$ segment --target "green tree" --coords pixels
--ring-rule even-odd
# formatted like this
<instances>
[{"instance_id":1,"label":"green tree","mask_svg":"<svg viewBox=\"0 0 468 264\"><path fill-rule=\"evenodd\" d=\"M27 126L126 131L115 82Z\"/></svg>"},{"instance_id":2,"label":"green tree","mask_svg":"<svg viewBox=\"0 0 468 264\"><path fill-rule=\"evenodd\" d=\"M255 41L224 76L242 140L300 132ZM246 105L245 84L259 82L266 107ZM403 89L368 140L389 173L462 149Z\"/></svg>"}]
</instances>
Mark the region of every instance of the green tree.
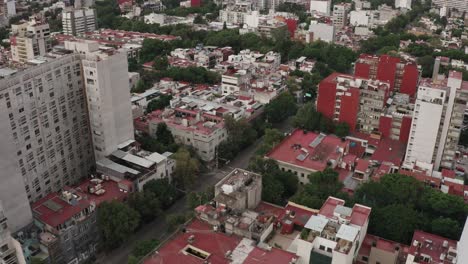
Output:
<instances>
[{"instance_id":1,"label":"green tree","mask_svg":"<svg viewBox=\"0 0 468 264\"><path fill-rule=\"evenodd\" d=\"M410 243L415 229L416 230L425 227L424 216L419 213L410 207L402 204L393 204L388 206L380 208L373 208L373 215L371 219L372 223L370 230L371 234L376 234L387 239L408 244Z\"/></svg>"},{"instance_id":2,"label":"green tree","mask_svg":"<svg viewBox=\"0 0 468 264\"><path fill-rule=\"evenodd\" d=\"M189 208L193 209L200 205L205 204L210 201L214 198L214 187L210 187L206 190L201 192L190 192L187 196L187 204Z\"/></svg>"},{"instance_id":3,"label":"green tree","mask_svg":"<svg viewBox=\"0 0 468 264\"><path fill-rule=\"evenodd\" d=\"M159 245L159 241L154 239L150 240L145 240L137 241L134 245L128 261L129 264L136 264L144 257L150 253Z\"/></svg>"},{"instance_id":4,"label":"green tree","mask_svg":"<svg viewBox=\"0 0 468 264\"><path fill-rule=\"evenodd\" d=\"M116 248L124 242L135 230L138 227L140 219L138 212L131 208L126 204L116 201L104 202L99 206L98 215L98 225L101 235L101 244L105 250L110 250Z\"/></svg>"},{"instance_id":5,"label":"green tree","mask_svg":"<svg viewBox=\"0 0 468 264\"><path fill-rule=\"evenodd\" d=\"M276 145L281 142L281 141L284 137L282 133L279 130L266 128L264 136L261 144L257 150L256 149L256 154L262 156L266 154Z\"/></svg>"},{"instance_id":6,"label":"green tree","mask_svg":"<svg viewBox=\"0 0 468 264\"><path fill-rule=\"evenodd\" d=\"M196 24L207 24L207 21L202 17L204 16L198 15L194 18L194 19L193 23Z\"/></svg>"},{"instance_id":7,"label":"green tree","mask_svg":"<svg viewBox=\"0 0 468 264\"><path fill-rule=\"evenodd\" d=\"M173 158L176 162L175 175L183 184L185 188L190 188L195 182L198 176L199 170L199 163L197 159L191 156L191 154L186 148L182 147L173 155Z\"/></svg>"},{"instance_id":8,"label":"green tree","mask_svg":"<svg viewBox=\"0 0 468 264\"><path fill-rule=\"evenodd\" d=\"M167 123L162 122L157 125L156 134L155 133L156 138L161 144L165 145L169 145L174 144L175 141L171 132L168 128L166 124Z\"/></svg>"},{"instance_id":9,"label":"green tree","mask_svg":"<svg viewBox=\"0 0 468 264\"><path fill-rule=\"evenodd\" d=\"M168 56L157 56L154 61L153 69L160 71L166 70L169 65L169 63L167 57Z\"/></svg>"},{"instance_id":10,"label":"green tree","mask_svg":"<svg viewBox=\"0 0 468 264\"><path fill-rule=\"evenodd\" d=\"M169 230L173 230L175 229L187 221L187 217L185 215L181 214L170 214L166 216L166 222L168 225Z\"/></svg>"},{"instance_id":11,"label":"green tree","mask_svg":"<svg viewBox=\"0 0 468 264\"><path fill-rule=\"evenodd\" d=\"M179 196L178 192L177 191L174 186L169 183L168 179L164 178L162 179L154 179L147 182L143 187L144 192L149 192L155 194L158 198L160 202L162 209L166 209L170 207L176 200Z\"/></svg>"},{"instance_id":12,"label":"green tree","mask_svg":"<svg viewBox=\"0 0 468 264\"><path fill-rule=\"evenodd\" d=\"M142 222L146 223L151 221L155 219L161 212L161 204L157 195L152 192L147 191L145 192L138 192L132 193L129 197L128 202L129 206L135 210L140 214Z\"/></svg>"},{"instance_id":13,"label":"green tree","mask_svg":"<svg viewBox=\"0 0 468 264\"><path fill-rule=\"evenodd\" d=\"M147 106L146 112L150 113L156 110L162 110L166 108L166 107L170 105L170 100L172 100L172 95L168 94L161 94L159 97L150 101Z\"/></svg>"},{"instance_id":14,"label":"green tree","mask_svg":"<svg viewBox=\"0 0 468 264\"><path fill-rule=\"evenodd\" d=\"M419 58L417 58L417 62L419 66L420 65L422 69L422 77L432 77L433 67L434 63L434 59L431 55L427 55Z\"/></svg>"},{"instance_id":15,"label":"green tree","mask_svg":"<svg viewBox=\"0 0 468 264\"><path fill-rule=\"evenodd\" d=\"M339 122L335 127L335 135L339 137L344 137L348 136L349 132L350 129L348 124L343 122Z\"/></svg>"},{"instance_id":16,"label":"green tree","mask_svg":"<svg viewBox=\"0 0 468 264\"><path fill-rule=\"evenodd\" d=\"M432 233L448 238L459 241L460 237L461 229L459 222L455 220L448 218L438 218L431 221L431 229Z\"/></svg>"},{"instance_id":17,"label":"green tree","mask_svg":"<svg viewBox=\"0 0 468 264\"><path fill-rule=\"evenodd\" d=\"M286 92L281 94L276 98L270 101L265 107L265 116L268 121L273 123L277 123L281 122L285 120L290 116L294 115L297 111L297 107L295 98L290 92Z\"/></svg>"}]
</instances>

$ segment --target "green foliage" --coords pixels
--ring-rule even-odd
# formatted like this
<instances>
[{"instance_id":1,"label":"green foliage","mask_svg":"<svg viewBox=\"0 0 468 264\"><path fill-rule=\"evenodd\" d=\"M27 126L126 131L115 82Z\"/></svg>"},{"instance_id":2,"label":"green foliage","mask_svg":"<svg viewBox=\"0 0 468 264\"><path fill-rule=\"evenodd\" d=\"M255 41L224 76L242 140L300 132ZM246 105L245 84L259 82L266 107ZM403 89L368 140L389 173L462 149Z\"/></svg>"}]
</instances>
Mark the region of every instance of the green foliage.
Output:
<instances>
[{"instance_id":1,"label":"green foliage","mask_svg":"<svg viewBox=\"0 0 468 264\"><path fill-rule=\"evenodd\" d=\"M455 220L448 218L441 218L443 217L432 220L431 225L431 233L444 237L455 240L459 240L460 238L461 228L459 223Z\"/></svg>"},{"instance_id":2,"label":"green foliage","mask_svg":"<svg viewBox=\"0 0 468 264\"><path fill-rule=\"evenodd\" d=\"M458 144L466 147L467 145L468 147L468 129L463 129L461 132L459 142Z\"/></svg>"},{"instance_id":3,"label":"green foliage","mask_svg":"<svg viewBox=\"0 0 468 264\"><path fill-rule=\"evenodd\" d=\"M256 154L262 156L266 155L269 151L279 143L281 142L281 141L284 137L282 133L279 130L275 129L266 128L264 136L261 144L257 150L256 149Z\"/></svg>"},{"instance_id":4,"label":"green foliage","mask_svg":"<svg viewBox=\"0 0 468 264\"><path fill-rule=\"evenodd\" d=\"M424 44L418 44L412 43L407 47L406 51L410 54L414 56L419 57L430 55L432 54L434 50L430 47Z\"/></svg>"},{"instance_id":5,"label":"green foliage","mask_svg":"<svg viewBox=\"0 0 468 264\"><path fill-rule=\"evenodd\" d=\"M188 149L182 147L171 157L176 161L175 176L183 185L186 188L190 188L195 182L197 178L200 169L200 165L198 160L192 156Z\"/></svg>"},{"instance_id":6,"label":"green foliage","mask_svg":"<svg viewBox=\"0 0 468 264\"><path fill-rule=\"evenodd\" d=\"M170 100L172 100L172 95L168 94L162 94L157 98L152 100L148 103L146 111L149 113L154 111L157 110L162 110L166 108L170 104Z\"/></svg>"},{"instance_id":7,"label":"green foliage","mask_svg":"<svg viewBox=\"0 0 468 264\"><path fill-rule=\"evenodd\" d=\"M179 196L179 194L174 186L170 184L167 178L161 179L154 179L147 182L143 187L144 192L148 192L154 194L158 199L160 203L162 209L167 209L176 201Z\"/></svg>"},{"instance_id":8,"label":"green foliage","mask_svg":"<svg viewBox=\"0 0 468 264\"><path fill-rule=\"evenodd\" d=\"M403 204L394 204L379 208L372 208L372 219L369 221L376 221L370 223L370 233L378 235L386 234L385 238L394 241L409 243L415 230L422 229L425 227L425 220L423 215L410 207Z\"/></svg>"},{"instance_id":9,"label":"green foliage","mask_svg":"<svg viewBox=\"0 0 468 264\"><path fill-rule=\"evenodd\" d=\"M154 239L150 240L147 240L137 241L133 247L132 251L129 257L128 263L131 264L137 264L140 260L151 252L159 245L159 241Z\"/></svg>"},{"instance_id":10,"label":"green foliage","mask_svg":"<svg viewBox=\"0 0 468 264\"><path fill-rule=\"evenodd\" d=\"M256 156L250 161L249 166L249 170L258 173L262 176L262 200L272 203L280 205L284 205L288 198L297 192L298 185L298 181L297 176L290 172L282 171L279 167L275 160L268 159L264 159L260 156Z\"/></svg>"},{"instance_id":11,"label":"green foliage","mask_svg":"<svg viewBox=\"0 0 468 264\"><path fill-rule=\"evenodd\" d=\"M132 88L131 92L134 93L142 93L144 92L151 87L151 83L147 82L143 79L141 79L136 83L135 87Z\"/></svg>"},{"instance_id":12,"label":"green foliage","mask_svg":"<svg viewBox=\"0 0 468 264\"><path fill-rule=\"evenodd\" d=\"M339 137L344 137L348 136L349 132L350 129L348 124L343 122L336 124L334 134Z\"/></svg>"},{"instance_id":13,"label":"green foliage","mask_svg":"<svg viewBox=\"0 0 468 264\"><path fill-rule=\"evenodd\" d=\"M166 56L159 56L155 58L154 62L153 69L160 71L166 70L168 66L169 65L168 60Z\"/></svg>"},{"instance_id":14,"label":"green foliage","mask_svg":"<svg viewBox=\"0 0 468 264\"><path fill-rule=\"evenodd\" d=\"M7 47L10 46L6 43L1 42L2 40L10 38L9 37L10 32L8 28L4 27L1 27L0 30L0 45L5 46L3 47Z\"/></svg>"},{"instance_id":15,"label":"green foliage","mask_svg":"<svg viewBox=\"0 0 468 264\"><path fill-rule=\"evenodd\" d=\"M433 67L434 63L434 59L431 55L427 55L417 59L417 63L422 67L422 77L432 77Z\"/></svg>"},{"instance_id":16,"label":"green foliage","mask_svg":"<svg viewBox=\"0 0 468 264\"><path fill-rule=\"evenodd\" d=\"M176 152L179 147L174 141L173 137L171 133L168 129L166 123L159 123L154 138L146 134L136 136L136 140L141 144L142 149L152 152L164 153L165 152Z\"/></svg>"},{"instance_id":17,"label":"green foliage","mask_svg":"<svg viewBox=\"0 0 468 264\"><path fill-rule=\"evenodd\" d=\"M173 230L175 229L184 223L188 220L186 216L182 214L170 214L166 216L166 222L168 225L169 230Z\"/></svg>"},{"instance_id":18,"label":"green foliage","mask_svg":"<svg viewBox=\"0 0 468 264\"><path fill-rule=\"evenodd\" d=\"M268 121L272 123L277 123L281 122L285 120L289 117L295 114L297 110L296 99L290 92L286 92L281 94L276 98L268 103L265 107L265 116Z\"/></svg>"},{"instance_id":19,"label":"green foliage","mask_svg":"<svg viewBox=\"0 0 468 264\"><path fill-rule=\"evenodd\" d=\"M298 192L292 199L293 201L311 208L320 208L321 206L329 196L336 196L340 191L343 187L343 185L338 179L338 173L330 168L326 168L323 172L316 172L309 175L309 184L304 185L303 189Z\"/></svg>"},{"instance_id":20,"label":"green foliage","mask_svg":"<svg viewBox=\"0 0 468 264\"><path fill-rule=\"evenodd\" d=\"M200 192L190 192L187 196L187 204L190 209L193 209L200 205L205 204L210 201L214 198L214 187L212 186L208 188L207 189L207 190Z\"/></svg>"},{"instance_id":21,"label":"green foliage","mask_svg":"<svg viewBox=\"0 0 468 264\"><path fill-rule=\"evenodd\" d=\"M461 230L460 226L462 226L468 213L468 205L464 203L463 199L457 196L450 195L428 187L414 178L398 174L389 174L382 177L379 182L369 182L362 185L356 191L354 195L355 202L366 205L373 208L373 212L371 216L369 229L373 234L403 243L409 243L412 235L415 229L421 229L428 232L436 232L439 234L446 232L443 236L454 238L459 237ZM449 222L448 218L454 222L444 230L441 224Z\"/></svg>"},{"instance_id":22,"label":"green foliage","mask_svg":"<svg viewBox=\"0 0 468 264\"><path fill-rule=\"evenodd\" d=\"M133 233L138 226L140 221L140 216L137 211L131 208L126 204L116 201L104 202L100 205L98 212L98 225L101 235L101 244L105 250L109 250L117 248L120 245Z\"/></svg>"},{"instance_id":23,"label":"green foliage","mask_svg":"<svg viewBox=\"0 0 468 264\"><path fill-rule=\"evenodd\" d=\"M96 1L95 3L95 7L97 15L98 23L99 28L115 28L120 22L120 10L117 1L109 0L104 0L100 1Z\"/></svg>"},{"instance_id":24,"label":"green foliage","mask_svg":"<svg viewBox=\"0 0 468 264\"><path fill-rule=\"evenodd\" d=\"M304 228L303 228L302 232L301 230L300 238L304 240L308 238L310 231L310 229Z\"/></svg>"},{"instance_id":25,"label":"green foliage","mask_svg":"<svg viewBox=\"0 0 468 264\"><path fill-rule=\"evenodd\" d=\"M308 18L307 11L309 10L306 10L305 6L300 4L287 2L285 3L281 3L276 7L276 11L279 12L285 12L292 13L298 16L299 20L301 23L306 22L307 16Z\"/></svg>"},{"instance_id":26,"label":"green foliage","mask_svg":"<svg viewBox=\"0 0 468 264\"><path fill-rule=\"evenodd\" d=\"M161 212L161 204L157 195L152 192L147 191L145 192L138 192L132 193L129 197L128 202L129 206L137 211L140 215L143 223L147 223L155 219Z\"/></svg>"},{"instance_id":27,"label":"green foliage","mask_svg":"<svg viewBox=\"0 0 468 264\"><path fill-rule=\"evenodd\" d=\"M194 18L194 19L193 23L196 24L208 24L208 22L202 17L204 16L198 15Z\"/></svg>"},{"instance_id":28,"label":"green foliage","mask_svg":"<svg viewBox=\"0 0 468 264\"><path fill-rule=\"evenodd\" d=\"M227 130L228 134L228 138L219 145L217 150L220 162L224 162L228 160L232 160L241 150L247 147L253 143L257 138L257 132L248 121L244 119L236 120L232 117L225 117L225 126Z\"/></svg>"},{"instance_id":29,"label":"green foliage","mask_svg":"<svg viewBox=\"0 0 468 264\"><path fill-rule=\"evenodd\" d=\"M31 262L29 263L34 264L46 264L46 262L40 258L38 257L31 257Z\"/></svg>"}]
</instances>

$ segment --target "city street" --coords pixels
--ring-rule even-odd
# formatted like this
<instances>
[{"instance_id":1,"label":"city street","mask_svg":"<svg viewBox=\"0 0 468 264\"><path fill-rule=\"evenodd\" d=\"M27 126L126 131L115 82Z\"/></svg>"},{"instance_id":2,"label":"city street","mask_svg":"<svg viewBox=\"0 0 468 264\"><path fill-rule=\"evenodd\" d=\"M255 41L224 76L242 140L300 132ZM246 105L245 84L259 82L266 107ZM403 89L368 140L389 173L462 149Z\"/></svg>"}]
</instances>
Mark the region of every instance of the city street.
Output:
<instances>
[{"instance_id":1,"label":"city street","mask_svg":"<svg viewBox=\"0 0 468 264\"><path fill-rule=\"evenodd\" d=\"M163 215L152 222L144 226L129 238L127 242L120 247L106 254L99 254L95 263L104 264L126 264L132 249L135 242L141 240L146 240L155 239L162 241L169 235L166 231L168 228ZM259 138L256 142L247 148L240 152L234 160L230 161L228 165L208 173L201 174L193 191L204 191L209 186L213 186L228 173L234 168L247 168L249 161L254 154L257 148L263 139ZM186 196L185 196L180 199L165 212L165 214L179 214L188 212L189 208L187 207ZM289 119L275 127L281 131L286 132L290 130Z\"/></svg>"}]
</instances>

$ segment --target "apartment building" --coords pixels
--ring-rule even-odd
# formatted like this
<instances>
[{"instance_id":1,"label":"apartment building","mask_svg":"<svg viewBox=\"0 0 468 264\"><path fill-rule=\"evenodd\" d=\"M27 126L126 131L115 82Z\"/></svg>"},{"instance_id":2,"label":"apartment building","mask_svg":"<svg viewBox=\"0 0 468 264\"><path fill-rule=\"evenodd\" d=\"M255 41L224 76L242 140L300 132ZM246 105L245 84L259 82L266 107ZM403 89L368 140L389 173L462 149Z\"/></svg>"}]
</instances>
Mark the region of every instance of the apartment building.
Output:
<instances>
[{"instance_id":1,"label":"apartment building","mask_svg":"<svg viewBox=\"0 0 468 264\"><path fill-rule=\"evenodd\" d=\"M24 257L23 250L22 252L21 244L11 236L8 226L7 220L4 214L1 202L0 203L0 264L21 264L26 263Z\"/></svg>"},{"instance_id":2,"label":"apartment building","mask_svg":"<svg viewBox=\"0 0 468 264\"><path fill-rule=\"evenodd\" d=\"M431 2L433 3L432 4L442 8L443 7L447 8L448 9L455 9L459 11L460 12L464 12L468 11L468 0L435 0Z\"/></svg>"},{"instance_id":3,"label":"apartment building","mask_svg":"<svg viewBox=\"0 0 468 264\"><path fill-rule=\"evenodd\" d=\"M134 140L130 140L118 146L118 149L106 158L100 160L96 162L97 167L96 171L100 174L113 177L117 179L128 180L133 184L133 189L137 191L142 191L145 184L151 180L166 179L170 182L172 179L173 172L175 171L176 162L169 157L174 153L168 152L160 154L156 152L150 152L140 149L139 145Z\"/></svg>"},{"instance_id":4,"label":"apartment building","mask_svg":"<svg viewBox=\"0 0 468 264\"><path fill-rule=\"evenodd\" d=\"M249 13L253 11L253 6L252 2L248 1L236 1L234 5L230 5L226 8L219 11L219 17L220 21L227 24L240 25L246 23L246 18Z\"/></svg>"},{"instance_id":5,"label":"apartment building","mask_svg":"<svg viewBox=\"0 0 468 264\"><path fill-rule=\"evenodd\" d=\"M66 9L62 11L62 19L63 33L66 35L71 35L76 36L76 35L94 31L97 27L96 14L95 10L90 8L84 8L76 9L72 8L70 9Z\"/></svg>"},{"instance_id":6,"label":"apartment building","mask_svg":"<svg viewBox=\"0 0 468 264\"><path fill-rule=\"evenodd\" d=\"M15 231L31 222L31 213L29 209L29 202L34 202L49 193L60 189L64 186L76 183L82 178L87 176L94 163L94 159L86 103L86 98L83 87L83 75L80 55L73 54L60 56L49 60L39 61L39 65L22 70L11 76L1 80L0 107L1 132L4 139L0 155L2 175L2 183L0 187L0 195L11 230Z\"/></svg>"},{"instance_id":7,"label":"apartment building","mask_svg":"<svg viewBox=\"0 0 468 264\"><path fill-rule=\"evenodd\" d=\"M41 250L50 263L82 263L89 259L95 253L99 239L99 233L97 227L97 211L101 203L107 201L124 201L133 190L130 182L113 178L108 176L100 178L89 179L83 182L75 188L65 186L63 191L51 193L31 205L33 211L35 228L39 229L38 238Z\"/></svg>"},{"instance_id":8,"label":"apartment building","mask_svg":"<svg viewBox=\"0 0 468 264\"><path fill-rule=\"evenodd\" d=\"M155 135L159 123L164 122L168 127L174 137L175 141L178 143L193 147L202 160L207 161L211 161L215 159L218 145L223 141L227 139L227 132L224 126L224 122L222 117L209 114L202 111L179 108L175 108L164 112L153 112L151 115L143 118L148 118L150 135Z\"/></svg>"},{"instance_id":9,"label":"apartment building","mask_svg":"<svg viewBox=\"0 0 468 264\"><path fill-rule=\"evenodd\" d=\"M454 162L465 110L468 99L468 82L462 81L461 72L451 71L447 80L433 82L430 78L422 80L419 87L412 119L412 124L405 159L404 167L411 169L417 166L425 166L422 164L433 164L436 171L439 167L450 168L454 167Z\"/></svg>"},{"instance_id":10,"label":"apartment building","mask_svg":"<svg viewBox=\"0 0 468 264\"><path fill-rule=\"evenodd\" d=\"M412 0L395 0L395 8L398 8L411 10Z\"/></svg>"},{"instance_id":11,"label":"apartment building","mask_svg":"<svg viewBox=\"0 0 468 264\"><path fill-rule=\"evenodd\" d=\"M323 23L315 21L311 21L311 22L309 26L309 33L306 37L306 42L309 43L314 41L321 40L329 43L333 43L335 40L335 26L331 23Z\"/></svg>"},{"instance_id":12,"label":"apartment building","mask_svg":"<svg viewBox=\"0 0 468 264\"><path fill-rule=\"evenodd\" d=\"M11 46L12 60L16 62L25 63L30 60L37 56L42 56L51 50L51 44L49 24L39 20L31 19L30 21L19 24L11 25L11 33L10 42Z\"/></svg>"},{"instance_id":13,"label":"apartment building","mask_svg":"<svg viewBox=\"0 0 468 264\"><path fill-rule=\"evenodd\" d=\"M246 70L228 69L222 76L222 82L221 87L223 95L232 94L238 94L242 92L245 92L250 89L250 85L251 73Z\"/></svg>"},{"instance_id":14,"label":"apartment building","mask_svg":"<svg viewBox=\"0 0 468 264\"><path fill-rule=\"evenodd\" d=\"M267 158L275 160L278 164L280 169L284 171L288 171L294 173L298 178L300 184L306 184L309 182L308 175L314 172L325 170L328 167L334 168L341 164L344 156L349 147L349 142L332 135L319 134L300 130L295 130L279 144L266 155Z\"/></svg>"},{"instance_id":15,"label":"apartment building","mask_svg":"<svg viewBox=\"0 0 468 264\"><path fill-rule=\"evenodd\" d=\"M334 26L337 28L342 28L348 25L348 10L346 4L342 3L341 4L337 4L333 6L332 18Z\"/></svg>"},{"instance_id":16,"label":"apartment building","mask_svg":"<svg viewBox=\"0 0 468 264\"><path fill-rule=\"evenodd\" d=\"M316 13L327 16L330 16L331 12L331 0L311 0L310 3L310 12L312 13Z\"/></svg>"},{"instance_id":17,"label":"apartment building","mask_svg":"<svg viewBox=\"0 0 468 264\"><path fill-rule=\"evenodd\" d=\"M317 110L326 117L336 122L343 122L347 123L352 131L357 130L369 133L379 128L379 120L380 116L383 112L390 94L390 87L389 83L376 80L360 78L344 74L334 73L329 76L320 82L318 89L317 100Z\"/></svg>"},{"instance_id":18,"label":"apartment building","mask_svg":"<svg viewBox=\"0 0 468 264\"><path fill-rule=\"evenodd\" d=\"M420 75L418 66L414 60L402 58L394 57L387 55L376 56L376 55L361 54L355 64L354 75L357 77L379 80L390 84L390 91L401 92L399 93L407 94L413 97L416 93L418 80Z\"/></svg>"},{"instance_id":19,"label":"apartment building","mask_svg":"<svg viewBox=\"0 0 468 264\"><path fill-rule=\"evenodd\" d=\"M118 145L129 140L134 139L133 122L128 77L128 66L126 52L114 50L113 48L101 48L97 42L85 41L79 41L71 42L65 41L65 49L78 51L83 54L82 58L84 83L86 90L88 113L89 111L89 122L93 141L95 158L97 161L109 155L116 150Z\"/></svg>"},{"instance_id":20,"label":"apartment building","mask_svg":"<svg viewBox=\"0 0 468 264\"><path fill-rule=\"evenodd\" d=\"M366 235L371 211L371 208L356 203L352 208L344 206L345 201L334 197L329 197L320 209L317 215L312 215L306 224L299 238L296 238L297 250L296 254L299 256L299 263L310 263L306 260L312 260L319 257L319 255L326 256L329 262L333 264L352 264L357 256L360 248L362 245Z\"/></svg>"},{"instance_id":21,"label":"apartment building","mask_svg":"<svg viewBox=\"0 0 468 264\"><path fill-rule=\"evenodd\" d=\"M378 130L383 137L387 137L401 142L406 144L408 142L414 108L414 104L411 100L409 96L405 94L401 94L397 93L393 97L392 103L384 109L384 112L380 115Z\"/></svg>"}]
</instances>

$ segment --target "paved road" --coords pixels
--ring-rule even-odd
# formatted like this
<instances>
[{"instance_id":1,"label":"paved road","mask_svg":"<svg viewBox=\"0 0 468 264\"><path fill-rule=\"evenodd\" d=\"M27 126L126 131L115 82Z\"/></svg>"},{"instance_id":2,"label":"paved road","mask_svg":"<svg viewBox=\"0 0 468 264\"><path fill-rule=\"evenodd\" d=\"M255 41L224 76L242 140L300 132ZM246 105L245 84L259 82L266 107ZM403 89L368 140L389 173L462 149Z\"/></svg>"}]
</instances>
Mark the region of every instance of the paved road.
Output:
<instances>
[{"instance_id":1,"label":"paved road","mask_svg":"<svg viewBox=\"0 0 468 264\"><path fill-rule=\"evenodd\" d=\"M147 224L130 237L126 243L120 247L107 254L99 255L95 263L102 264L126 264L134 243L141 240L158 239L156 240L163 241L168 235L166 231L168 227L163 217L159 217L151 223ZM254 154L257 148L263 139L259 138L256 142L239 153L228 165L213 171L200 175L199 179L193 191L203 191L209 186L213 186L228 173L234 168L247 168L249 161ZM169 214L178 214L187 212L191 209L187 208L186 196L182 197L164 213ZM274 127L286 133L290 128L288 120Z\"/></svg>"}]
</instances>

